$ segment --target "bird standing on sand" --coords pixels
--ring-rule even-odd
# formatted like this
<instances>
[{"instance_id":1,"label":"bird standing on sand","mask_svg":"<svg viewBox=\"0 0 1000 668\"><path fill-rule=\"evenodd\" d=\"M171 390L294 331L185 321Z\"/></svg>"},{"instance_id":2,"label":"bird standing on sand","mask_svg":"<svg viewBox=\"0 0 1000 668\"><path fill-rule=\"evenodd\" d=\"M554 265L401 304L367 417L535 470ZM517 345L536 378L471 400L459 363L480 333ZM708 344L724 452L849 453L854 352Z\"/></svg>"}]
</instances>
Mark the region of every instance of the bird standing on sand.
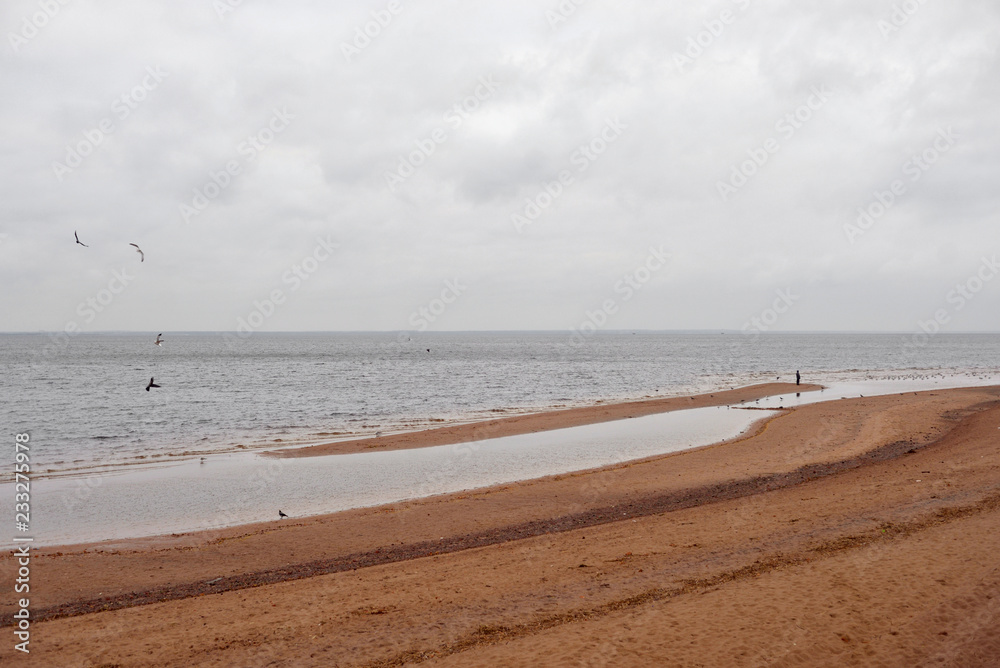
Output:
<instances>
[{"instance_id":1,"label":"bird standing on sand","mask_svg":"<svg viewBox=\"0 0 1000 668\"><path fill-rule=\"evenodd\" d=\"M156 340L154 341L154 345L161 346L163 341L161 337L162 337L162 333L160 333L159 335L158 333Z\"/></svg>"},{"instance_id":2,"label":"bird standing on sand","mask_svg":"<svg viewBox=\"0 0 1000 668\"><path fill-rule=\"evenodd\" d=\"M288 517L289 516L279 509L279 519L283 519Z\"/></svg>"},{"instance_id":3,"label":"bird standing on sand","mask_svg":"<svg viewBox=\"0 0 1000 668\"><path fill-rule=\"evenodd\" d=\"M154 383L154 379L152 376L148 384L145 388L147 392L152 388L160 388L161 386L157 384Z\"/></svg>"},{"instance_id":4,"label":"bird standing on sand","mask_svg":"<svg viewBox=\"0 0 1000 668\"><path fill-rule=\"evenodd\" d=\"M87 245L82 243L79 239L76 231L74 231L74 236L77 244L81 245L85 247L90 247Z\"/></svg>"},{"instance_id":5,"label":"bird standing on sand","mask_svg":"<svg viewBox=\"0 0 1000 668\"><path fill-rule=\"evenodd\" d=\"M144 254L137 244L133 243L130 243L131 246L135 247L137 252L139 253L141 258L141 262L144 262Z\"/></svg>"}]
</instances>

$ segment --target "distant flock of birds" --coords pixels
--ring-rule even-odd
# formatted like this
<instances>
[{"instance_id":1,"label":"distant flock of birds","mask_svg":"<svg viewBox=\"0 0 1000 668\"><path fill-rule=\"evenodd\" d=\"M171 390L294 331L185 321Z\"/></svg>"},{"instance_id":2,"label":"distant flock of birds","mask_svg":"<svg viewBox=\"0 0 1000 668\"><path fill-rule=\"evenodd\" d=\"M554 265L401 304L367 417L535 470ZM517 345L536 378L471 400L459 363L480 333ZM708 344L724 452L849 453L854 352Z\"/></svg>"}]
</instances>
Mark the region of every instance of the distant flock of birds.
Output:
<instances>
[{"instance_id":1,"label":"distant flock of birds","mask_svg":"<svg viewBox=\"0 0 1000 668\"><path fill-rule=\"evenodd\" d=\"M147 392L154 388L160 388L161 386L155 383L155 378L151 377L145 389ZM144 262L144 253L140 247L134 243L129 243L129 245L134 247L140 256L140 262ZM79 238L77 231L74 230L75 243L89 249L89 245L83 243ZM159 333L153 343L160 348L164 342L162 338L162 333ZM289 516L279 509L279 519L283 519ZM203 462L205 457L201 457Z\"/></svg>"},{"instance_id":2,"label":"distant flock of birds","mask_svg":"<svg viewBox=\"0 0 1000 668\"><path fill-rule=\"evenodd\" d=\"M144 262L144 253L138 245L134 243L129 243L129 245L134 247L140 256L140 262ZM147 392L152 388L159 388L162 386L155 384L153 376L151 377L149 382L145 388ZM83 243L79 238L77 231L74 229L74 236L76 244L78 244L89 249L89 245ZM156 339L153 343L158 346L161 346L164 341L162 338L162 333L158 334Z\"/></svg>"}]
</instances>

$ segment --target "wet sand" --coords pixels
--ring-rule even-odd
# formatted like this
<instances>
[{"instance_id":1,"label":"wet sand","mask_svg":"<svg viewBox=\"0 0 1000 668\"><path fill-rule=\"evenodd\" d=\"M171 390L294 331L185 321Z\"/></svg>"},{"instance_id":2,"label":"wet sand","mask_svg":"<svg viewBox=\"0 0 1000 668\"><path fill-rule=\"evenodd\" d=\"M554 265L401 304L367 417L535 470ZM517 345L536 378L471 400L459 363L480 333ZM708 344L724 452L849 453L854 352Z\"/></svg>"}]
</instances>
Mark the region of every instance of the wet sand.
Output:
<instances>
[{"instance_id":1,"label":"wet sand","mask_svg":"<svg viewBox=\"0 0 1000 668\"><path fill-rule=\"evenodd\" d=\"M95 546L42 549L32 556L32 655L17 655L11 641L0 646L3 665L229 666L602 665L992 665L1000 651L1000 436L1000 387L921 392L808 405L785 411L739 440L592 471L312 518ZM8 551L0 562L4 580L12 581L15 567ZM11 623L12 596L6 596L2 608L4 624Z\"/></svg>"}]
</instances>

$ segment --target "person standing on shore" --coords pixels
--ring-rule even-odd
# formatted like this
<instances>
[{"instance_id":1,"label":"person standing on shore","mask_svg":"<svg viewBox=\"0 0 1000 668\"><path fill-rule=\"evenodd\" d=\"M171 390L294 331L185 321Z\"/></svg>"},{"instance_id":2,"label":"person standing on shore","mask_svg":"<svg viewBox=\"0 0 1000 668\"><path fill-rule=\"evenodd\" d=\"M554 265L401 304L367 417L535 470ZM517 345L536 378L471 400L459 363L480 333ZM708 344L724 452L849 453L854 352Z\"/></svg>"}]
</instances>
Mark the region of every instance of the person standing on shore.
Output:
<instances>
[{"instance_id":1,"label":"person standing on shore","mask_svg":"<svg viewBox=\"0 0 1000 668\"><path fill-rule=\"evenodd\" d=\"M801 377L799 372L797 369L796 374L796 385L800 385L800 383Z\"/></svg>"}]
</instances>

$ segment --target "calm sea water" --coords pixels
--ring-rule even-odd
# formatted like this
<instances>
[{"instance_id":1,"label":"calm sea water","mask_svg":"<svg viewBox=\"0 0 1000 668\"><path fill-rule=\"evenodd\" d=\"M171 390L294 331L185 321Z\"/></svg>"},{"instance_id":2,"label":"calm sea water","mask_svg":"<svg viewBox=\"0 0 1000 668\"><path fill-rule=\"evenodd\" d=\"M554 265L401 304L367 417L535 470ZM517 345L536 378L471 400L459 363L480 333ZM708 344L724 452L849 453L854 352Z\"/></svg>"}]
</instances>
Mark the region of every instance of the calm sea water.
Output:
<instances>
[{"instance_id":1,"label":"calm sea water","mask_svg":"<svg viewBox=\"0 0 1000 668\"><path fill-rule=\"evenodd\" d=\"M941 373L995 374L1000 372L1000 334L938 334L921 347L903 345L913 337L899 334L763 334L753 339L738 332L602 332L573 347L564 332L398 334L394 333L256 334L244 339L217 333L167 333L163 347L153 345L155 334L83 334L61 341L44 334L0 334L0 405L7 433L31 432L33 470L55 472L160 460L235 449L254 449L320 441L552 407L736 386L776 378L790 381L800 368L806 381L822 382L834 376L884 377ZM151 376L162 387L144 391Z\"/></svg>"}]
</instances>

